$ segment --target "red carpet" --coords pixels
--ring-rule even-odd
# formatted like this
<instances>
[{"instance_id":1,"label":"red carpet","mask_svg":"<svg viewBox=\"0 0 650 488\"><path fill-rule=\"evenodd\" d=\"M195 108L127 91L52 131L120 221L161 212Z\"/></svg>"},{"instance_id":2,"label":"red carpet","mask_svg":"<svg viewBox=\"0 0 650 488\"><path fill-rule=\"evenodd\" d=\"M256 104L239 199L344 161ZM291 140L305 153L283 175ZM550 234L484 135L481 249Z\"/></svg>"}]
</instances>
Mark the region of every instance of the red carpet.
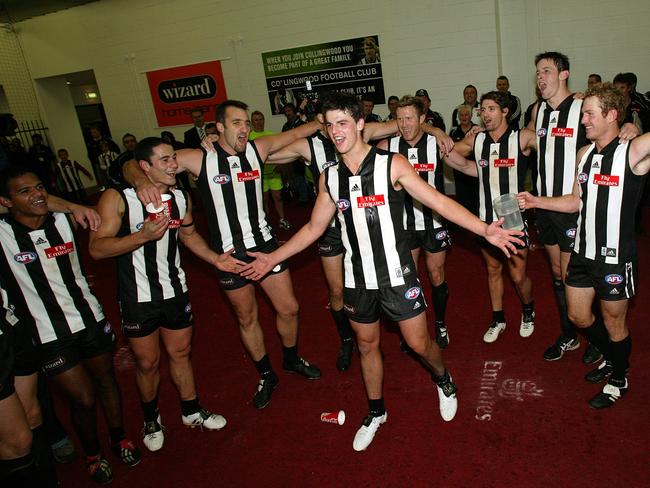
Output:
<instances>
[{"instance_id":1,"label":"red carpet","mask_svg":"<svg viewBox=\"0 0 650 488\"><path fill-rule=\"evenodd\" d=\"M257 412L250 403L258 377L240 342L234 318L219 289L212 269L188 254L184 258L195 315L194 365L202 404L226 417L229 424L219 433L183 428L177 398L165 367L159 404L166 429L165 447L158 453L149 453L140 442L141 413L128 351L122 346L115 359L123 394L127 430L144 451L141 464L129 470L110 453L115 487L426 487L599 487L642 488L650 485L647 445L650 438L647 407L650 403L647 372L650 367L648 321L650 286L645 276L650 258L650 237L639 238L640 266L639 292L628 315L634 340L629 394L612 409L596 412L585 403L600 388L582 380L589 368L581 364L582 347L554 364L542 360L542 352L555 338L560 330L544 251L530 253L529 273L534 282L537 319L535 333L526 340L518 336L520 307L513 288L507 284L505 307L509 327L495 344L487 345L481 339L491 316L484 266L471 237L456 230L446 269L450 290L448 317L451 343L444 356L459 388L459 411L453 422L445 423L438 414L437 395L427 373L399 348L399 338L393 326L384 327L382 339L385 362L385 400L389 418L366 453L353 452L351 439L368 409L356 356L349 372L339 373L334 366L339 340L326 306L327 294L315 248L290 261L295 289L301 305L300 353L323 369L322 380L309 381L281 372L281 349L268 303L260 299L260 313L270 357L281 379L269 407ZM113 325L119 325L113 262L93 262L88 258L88 270ZM59 468L63 487L96 486L85 475L81 460ZM347 413L344 426L320 423L320 412L340 409ZM297 226L309 216L306 208L288 208L288 217ZM292 232L281 232L280 237L286 239ZM62 404L59 416L66 417Z\"/></svg>"}]
</instances>

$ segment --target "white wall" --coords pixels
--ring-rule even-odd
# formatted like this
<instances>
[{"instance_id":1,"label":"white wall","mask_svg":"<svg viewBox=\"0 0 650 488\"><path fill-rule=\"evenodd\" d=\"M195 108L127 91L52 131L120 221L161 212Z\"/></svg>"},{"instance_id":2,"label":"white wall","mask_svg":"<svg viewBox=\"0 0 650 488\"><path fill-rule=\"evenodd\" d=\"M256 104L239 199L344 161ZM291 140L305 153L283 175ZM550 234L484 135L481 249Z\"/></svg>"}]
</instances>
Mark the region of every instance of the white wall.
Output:
<instances>
[{"instance_id":1,"label":"white wall","mask_svg":"<svg viewBox=\"0 0 650 488\"><path fill-rule=\"evenodd\" d=\"M286 0L282 2L243 0L234 3L220 0L104 0L19 23L17 29L33 79L93 69L113 134L132 132L139 137L158 132L144 73L150 70L222 58L228 96L245 100L252 108L264 111L269 128L278 130L285 119L281 116L270 117L260 52L379 33L386 95L412 93L419 88L428 88L434 108L442 113L449 126L451 110L462 100L462 89L468 82L477 85L479 93L494 89L496 76L502 73L510 77L512 92L520 96L525 106L534 98L533 55L544 50L560 50L571 57L573 90L583 90L589 72L600 72L606 80L621 70L637 72L640 90L650 89L650 66L647 53L647 20L650 16L650 2L639 0L602 1L596 0L450 0L395 2L390 0L322 1ZM172 130L180 137L185 127L177 127ZM385 105L377 107L377 113L386 113Z\"/></svg>"}]
</instances>

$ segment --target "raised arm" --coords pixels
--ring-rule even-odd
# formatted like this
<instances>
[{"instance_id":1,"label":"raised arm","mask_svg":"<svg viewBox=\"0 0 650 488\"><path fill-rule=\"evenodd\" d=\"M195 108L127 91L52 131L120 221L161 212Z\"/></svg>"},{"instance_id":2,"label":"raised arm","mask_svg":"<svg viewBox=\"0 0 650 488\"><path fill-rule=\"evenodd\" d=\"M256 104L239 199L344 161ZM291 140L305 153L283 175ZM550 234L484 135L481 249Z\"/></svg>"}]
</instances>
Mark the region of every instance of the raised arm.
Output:
<instances>
[{"instance_id":1,"label":"raised arm","mask_svg":"<svg viewBox=\"0 0 650 488\"><path fill-rule=\"evenodd\" d=\"M510 257L510 252L517 253L514 244L525 244L516 237L524 234L518 231L508 231L501 228L502 219L489 225L483 222L470 212L452 199L444 195L428 184L415 173L404 157L396 154L393 158L391 178L396 188L403 187L409 194L422 203L437 212L445 218L471 231L478 235L486 238L489 242L502 250L506 256Z\"/></svg>"},{"instance_id":2,"label":"raised arm","mask_svg":"<svg viewBox=\"0 0 650 488\"><path fill-rule=\"evenodd\" d=\"M308 137L318 130L322 128L322 124L317 121L312 121L285 132L261 137L255 140L255 144L262 160L265 161L268 155L278 151L288 145L299 139Z\"/></svg>"},{"instance_id":3,"label":"raised arm","mask_svg":"<svg viewBox=\"0 0 650 488\"><path fill-rule=\"evenodd\" d=\"M306 138L301 138L276 152L269 155L266 161L267 163L280 164L285 164L290 163L301 157L308 161L311 161L311 156L308 142Z\"/></svg>"},{"instance_id":4,"label":"raised arm","mask_svg":"<svg viewBox=\"0 0 650 488\"><path fill-rule=\"evenodd\" d=\"M536 119L540 102L538 100L534 105L531 111L531 119L528 124L526 128L534 132L535 132L536 128Z\"/></svg>"},{"instance_id":5,"label":"raised arm","mask_svg":"<svg viewBox=\"0 0 650 488\"><path fill-rule=\"evenodd\" d=\"M132 251L140 247L149 241L160 239L166 231L169 224L169 218L161 218L154 221L145 220L139 232L129 234L122 237L117 237L125 209L123 199L115 189L108 189L102 195L98 203L98 211L102 219L102 223L98 230L90 235L89 248L91 256L95 259L103 259L118 256Z\"/></svg>"},{"instance_id":6,"label":"raised arm","mask_svg":"<svg viewBox=\"0 0 650 488\"><path fill-rule=\"evenodd\" d=\"M269 272L276 265L303 250L318 239L326 230L332 218L336 211L336 207L325 187L324 181L325 176L321 175L319 182L319 191L311 216L310 221L301 228L291 239L281 246L275 251L269 254L248 252L248 254L256 258L253 262L248 265L240 274L243 276L253 280L259 280Z\"/></svg>"},{"instance_id":7,"label":"raised arm","mask_svg":"<svg viewBox=\"0 0 650 488\"><path fill-rule=\"evenodd\" d=\"M364 143L373 140L382 139L394 135L398 132L397 120L389 120L391 121L379 122L370 122L365 124L363 132Z\"/></svg>"}]
</instances>

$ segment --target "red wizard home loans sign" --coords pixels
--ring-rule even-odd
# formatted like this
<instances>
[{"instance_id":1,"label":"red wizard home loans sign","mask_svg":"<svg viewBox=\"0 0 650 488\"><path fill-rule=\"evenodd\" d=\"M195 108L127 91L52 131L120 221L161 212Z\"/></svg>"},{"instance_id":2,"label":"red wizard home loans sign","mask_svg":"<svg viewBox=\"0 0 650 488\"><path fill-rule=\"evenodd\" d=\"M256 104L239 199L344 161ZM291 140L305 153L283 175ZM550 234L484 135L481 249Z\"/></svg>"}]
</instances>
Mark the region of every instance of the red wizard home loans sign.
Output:
<instances>
[{"instance_id":1,"label":"red wizard home loans sign","mask_svg":"<svg viewBox=\"0 0 650 488\"><path fill-rule=\"evenodd\" d=\"M215 106L227 99L226 91L221 66L219 60L197 64L152 71L146 73L157 120L160 127L188 124L192 123L190 112L197 107L205 112L205 119L209 121L214 120Z\"/></svg>"}]
</instances>

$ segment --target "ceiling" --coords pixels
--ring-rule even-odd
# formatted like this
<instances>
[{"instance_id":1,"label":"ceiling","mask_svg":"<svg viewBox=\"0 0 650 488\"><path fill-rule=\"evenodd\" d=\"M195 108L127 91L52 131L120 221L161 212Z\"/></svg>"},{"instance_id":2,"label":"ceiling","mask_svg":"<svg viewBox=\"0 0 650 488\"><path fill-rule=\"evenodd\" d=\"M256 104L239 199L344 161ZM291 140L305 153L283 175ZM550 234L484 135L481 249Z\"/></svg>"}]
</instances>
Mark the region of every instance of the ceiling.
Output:
<instances>
[{"instance_id":1,"label":"ceiling","mask_svg":"<svg viewBox=\"0 0 650 488\"><path fill-rule=\"evenodd\" d=\"M94 2L99 0L0 0L0 23L7 24L11 24L32 18L38 16L59 11Z\"/></svg>"}]
</instances>

